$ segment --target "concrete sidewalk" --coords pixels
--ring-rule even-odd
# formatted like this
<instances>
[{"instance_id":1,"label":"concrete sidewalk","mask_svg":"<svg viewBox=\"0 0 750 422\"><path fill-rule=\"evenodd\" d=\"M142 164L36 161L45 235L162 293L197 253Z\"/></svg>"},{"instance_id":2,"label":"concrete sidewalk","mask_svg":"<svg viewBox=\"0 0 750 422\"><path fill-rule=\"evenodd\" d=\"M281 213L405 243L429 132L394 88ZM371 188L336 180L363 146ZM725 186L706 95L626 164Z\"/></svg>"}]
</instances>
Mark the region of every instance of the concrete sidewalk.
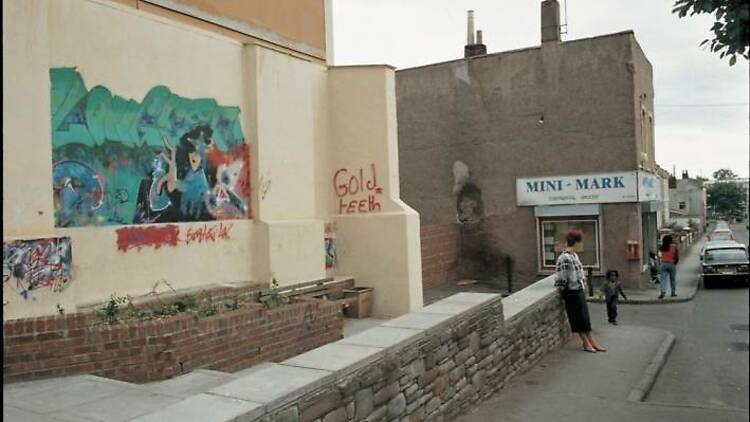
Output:
<instances>
[{"instance_id":1,"label":"concrete sidewalk","mask_svg":"<svg viewBox=\"0 0 750 422\"><path fill-rule=\"evenodd\" d=\"M594 335L609 350L604 353L588 353L581 351L581 341L575 336L561 349L546 356L528 372L514 379L501 391L457 418L456 422L521 422L538 421L575 422L615 422L680 420L681 422L748 421L748 412L740 410L728 413L726 409L701 408L643 402L653 384L655 378L665 361L674 337L666 331L648 327L624 325L612 326L593 315L604 311L594 304L592 311Z\"/></svg>"},{"instance_id":2,"label":"concrete sidewalk","mask_svg":"<svg viewBox=\"0 0 750 422\"><path fill-rule=\"evenodd\" d=\"M629 298L625 301L620 295L619 304L647 304L666 303L685 302L693 299L699 289L701 278L701 270L700 251L706 239L701 239L686 250L682 252L680 262L677 266L677 272L676 297L671 297L669 288L667 288L666 296L662 299L658 299L660 292L660 285L652 284L650 289L623 289L625 294ZM597 285L595 285L594 296L586 298L588 302L599 303L604 303L603 299L599 297L600 292Z\"/></svg>"}]
</instances>

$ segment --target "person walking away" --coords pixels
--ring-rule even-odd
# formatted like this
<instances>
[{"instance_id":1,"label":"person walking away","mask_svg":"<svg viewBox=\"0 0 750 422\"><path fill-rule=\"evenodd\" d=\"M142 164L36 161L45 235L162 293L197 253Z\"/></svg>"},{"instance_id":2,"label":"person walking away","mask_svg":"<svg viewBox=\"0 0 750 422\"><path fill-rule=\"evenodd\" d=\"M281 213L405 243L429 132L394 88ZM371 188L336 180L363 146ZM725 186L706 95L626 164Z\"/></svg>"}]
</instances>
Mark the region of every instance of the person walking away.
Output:
<instances>
[{"instance_id":1,"label":"person walking away","mask_svg":"<svg viewBox=\"0 0 750 422\"><path fill-rule=\"evenodd\" d=\"M619 295L622 295L623 299L628 300L624 292L623 292L621 283L619 280L619 273L615 270L609 270L606 275L606 279L601 288L603 294L606 302L607 315L609 324L618 325L617 320L617 306Z\"/></svg>"},{"instance_id":2,"label":"person walking away","mask_svg":"<svg viewBox=\"0 0 750 422\"><path fill-rule=\"evenodd\" d=\"M666 235L662 240L660 248L660 257L661 261L660 272L660 289L661 291L659 299L663 299L666 292L667 284L668 282L671 289L671 297L676 297L676 266L679 261L679 252L677 246L673 244L673 239L672 235Z\"/></svg>"},{"instance_id":3,"label":"person walking away","mask_svg":"<svg viewBox=\"0 0 750 422\"><path fill-rule=\"evenodd\" d=\"M565 306L567 316L572 332L578 333L582 341L584 351L592 353L607 351L594 338L591 332L590 318L585 295L585 278L581 262L575 251L580 249L583 238L582 233L577 230L570 230L565 235L566 247L558 258L556 264L555 286L560 290Z\"/></svg>"}]
</instances>

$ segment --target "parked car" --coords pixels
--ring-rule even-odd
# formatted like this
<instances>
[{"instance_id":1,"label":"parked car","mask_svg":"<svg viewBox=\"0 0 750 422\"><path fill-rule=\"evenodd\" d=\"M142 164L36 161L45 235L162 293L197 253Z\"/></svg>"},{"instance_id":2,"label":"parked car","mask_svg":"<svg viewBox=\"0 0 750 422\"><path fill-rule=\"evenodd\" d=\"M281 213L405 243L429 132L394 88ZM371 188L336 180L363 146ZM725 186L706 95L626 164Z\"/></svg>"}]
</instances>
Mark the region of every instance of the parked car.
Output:
<instances>
[{"instance_id":1,"label":"parked car","mask_svg":"<svg viewBox=\"0 0 750 422\"><path fill-rule=\"evenodd\" d=\"M715 247L723 245L738 245L743 247L745 246L739 243L734 240L713 240L705 243L701 249L700 254L700 258L701 262L704 259L704 255L707 248L711 247Z\"/></svg>"},{"instance_id":2,"label":"parked car","mask_svg":"<svg viewBox=\"0 0 750 422\"><path fill-rule=\"evenodd\" d=\"M735 240L734 236L731 230L727 228L718 228L709 234L708 239L709 241L726 240Z\"/></svg>"},{"instance_id":3,"label":"parked car","mask_svg":"<svg viewBox=\"0 0 750 422\"><path fill-rule=\"evenodd\" d=\"M736 282L747 283L750 279L750 275L749 271L750 261L747 249L744 245L737 243L722 242L718 244L707 245L704 252L702 267L702 273L704 288L709 288L716 284L716 282L724 280Z\"/></svg>"}]
</instances>

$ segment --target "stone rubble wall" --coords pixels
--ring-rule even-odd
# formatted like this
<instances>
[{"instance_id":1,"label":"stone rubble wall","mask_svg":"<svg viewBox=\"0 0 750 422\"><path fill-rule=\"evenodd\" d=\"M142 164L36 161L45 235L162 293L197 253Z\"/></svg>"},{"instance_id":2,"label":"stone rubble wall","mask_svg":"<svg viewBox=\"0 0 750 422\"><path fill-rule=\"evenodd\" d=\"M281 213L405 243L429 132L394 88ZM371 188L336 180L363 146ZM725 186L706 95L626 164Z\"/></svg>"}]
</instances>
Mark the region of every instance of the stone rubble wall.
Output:
<instances>
[{"instance_id":1,"label":"stone rubble wall","mask_svg":"<svg viewBox=\"0 0 750 422\"><path fill-rule=\"evenodd\" d=\"M415 341L387 349L381 357L359 369L301 396L291 403L255 419L259 421L301 422L392 421L433 421L450 420L474 403L487 398L502 388L515 376L529 369L546 354L557 349L568 340L570 333L561 298L551 288L548 294L521 309L505 321L503 317L503 300L499 296L472 310L458 315L443 324L428 330L424 336Z\"/></svg>"}]
</instances>

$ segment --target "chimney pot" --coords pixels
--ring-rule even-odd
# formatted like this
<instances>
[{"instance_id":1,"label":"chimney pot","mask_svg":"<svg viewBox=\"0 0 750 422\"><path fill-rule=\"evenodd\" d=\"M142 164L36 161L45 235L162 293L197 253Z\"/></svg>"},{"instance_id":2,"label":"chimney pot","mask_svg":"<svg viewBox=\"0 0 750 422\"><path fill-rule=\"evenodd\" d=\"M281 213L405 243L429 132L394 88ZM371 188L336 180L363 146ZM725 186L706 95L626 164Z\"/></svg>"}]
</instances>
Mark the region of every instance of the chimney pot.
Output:
<instances>
[{"instance_id":1,"label":"chimney pot","mask_svg":"<svg viewBox=\"0 0 750 422\"><path fill-rule=\"evenodd\" d=\"M549 42L558 42L561 40L560 35L560 7L557 0L546 0L541 3L541 31L542 43Z\"/></svg>"},{"instance_id":2,"label":"chimney pot","mask_svg":"<svg viewBox=\"0 0 750 422\"><path fill-rule=\"evenodd\" d=\"M474 37L475 33L474 32L474 11L470 9L467 13L467 45L474 45L475 43Z\"/></svg>"},{"instance_id":3,"label":"chimney pot","mask_svg":"<svg viewBox=\"0 0 750 422\"><path fill-rule=\"evenodd\" d=\"M474 36L474 20L473 11L469 10L468 13L468 20L467 35L468 42L464 49L464 58L482 55L486 55L487 51L486 47L482 42L482 30L476 30L476 43Z\"/></svg>"}]
</instances>

